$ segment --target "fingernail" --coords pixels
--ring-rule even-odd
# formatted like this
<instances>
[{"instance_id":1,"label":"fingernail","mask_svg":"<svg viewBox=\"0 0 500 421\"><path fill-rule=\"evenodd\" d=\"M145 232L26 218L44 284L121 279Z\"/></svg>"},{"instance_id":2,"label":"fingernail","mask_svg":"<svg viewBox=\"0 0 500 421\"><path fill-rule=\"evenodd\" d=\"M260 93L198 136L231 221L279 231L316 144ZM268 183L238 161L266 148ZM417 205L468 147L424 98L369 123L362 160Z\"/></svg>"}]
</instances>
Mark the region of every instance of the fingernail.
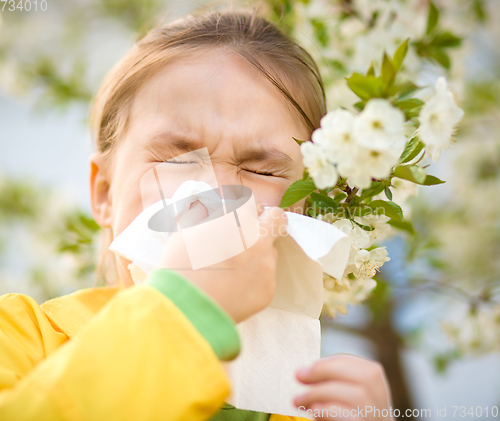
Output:
<instances>
[{"instance_id":1,"label":"fingernail","mask_svg":"<svg viewBox=\"0 0 500 421\"><path fill-rule=\"evenodd\" d=\"M301 401L302 395L298 396L297 396L293 398L293 403L295 406L299 406L301 403Z\"/></svg>"},{"instance_id":2,"label":"fingernail","mask_svg":"<svg viewBox=\"0 0 500 421\"><path fill-rule=\"evenodd\" d=\"M301 401L306 397L307 393L303 393L305 394L302 394L295 396L294 401L299 402Z\"/></svg>"},{"instance_id":3,"label":"fingernail","mask_svg":"<svg viewBox=\"0 0 500 421\"><path fill-rule=\"evenodd\" d=\"M304 377L308 376L311 370L309 367L303 367L297 370L297 375L301 376L299 377Z\"/></svg>"}]
</instances>

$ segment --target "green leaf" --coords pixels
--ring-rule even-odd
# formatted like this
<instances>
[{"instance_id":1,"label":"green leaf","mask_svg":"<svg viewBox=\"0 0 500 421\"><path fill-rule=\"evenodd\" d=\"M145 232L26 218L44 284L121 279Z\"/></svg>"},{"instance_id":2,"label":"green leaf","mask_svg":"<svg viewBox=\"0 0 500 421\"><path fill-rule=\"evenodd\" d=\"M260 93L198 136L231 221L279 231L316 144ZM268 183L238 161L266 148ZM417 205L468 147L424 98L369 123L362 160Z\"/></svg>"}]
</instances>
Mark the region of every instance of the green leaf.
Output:
<instances>
[{"instance_id":1,"label":"green leaf","mask_svg":"<svg viewBox=\"0 0 500 421\"><path fill-rule=\"evenodd\" d=\"M360 202L360 197L356 195L352 196L349 203L349 207L356 207Z\"/></svg>"},{"instance_id":2,"label":"green leaf","mask_svg":"<svg viewBox=\"0 0 500 421\"><path fill-rule=\"evenodd\" d=\"M366 102L364 101L360 101L353 104L354 108L355 108L359 111L362 111L364 108L366 104Z\"/></svg>"},{"instance_id":3,"label":"green leaf","mask_svg":"<svg viewBox=\"0 0 500 421\"><path fill-rule=\"evenodd\" d=\"M421 142L419 138L415 136L406 144L405 148L400 157L398 163L405 163L410 161L416 157L424 147L425 145Z\"/></svg>"},{"instance_id":4,"label":"green leaf","mask_svg":"<svg viewBox=\"0 0 500 421\"><path fill-rule=\"evenodd\" d=\"M374 97L380 97L380 93L381 85L380 79L376 78L373 76L364 76L358 73L353 73L352 77L346 78L347 83L351 90L361 99L367 101Z\"/></svg>"},{"instance_id":5,"label":"green leaf","mask_svg":"<svg viewBox=\"0 0 500 421\"><path fill-rule=\"evenodd\" d=\"M396 72L392 63L389 59L385 52L384 52L382 64L382 70L381 74L382 78L382 89L387 92L394 82L396 74Z\"/></svg>"},{"instance_id":6,"label":"green leaf","mask_svg":"<svg viewBox=\"0 0 500 421\"><path fill-rule=\"evenodd\" d=\"M423 184L426 178L426 173L423 168L416 165L404 166L396 166L396 167L392 175L395 177L405 179L413 182L419 184Z\"/></svg>"},{"instance_id":7,"label":"green leaf","mask_svg":"<svg viewBox=\"0 0 500 421\"><path fill-rule=\"evenodd\" d=\"M368 206L373 209L378 209L382 208L385 215L392 219L396 219L402 221L403 221L403 213L401 207L395 203L391 201L376 200L369 203Z\"/></svg>"},{"instance_id":8,"label":"green leaf","mask_svg":"<svg viewBox=\"0 0 500 421\"><path fill-rule=\"evenodd\" d=\"M411 222L407 221L403 221L392 219L390 219L387 223L395 228L408 232L413 235L415 235L415 230Z\"/></svg>"},{"instance_id":9,"label":"green leaf","mask_svg":"<svg viewBox=\"0 0 500 421\"><path fill-rule=\"evenodd\" d=\"M94 219L86 216L87 215L81 214L80 213L79 218L81 223L88 229L92 232L98 231L100 228L100 226L96 223Z\"/></svg>"},{"instance_id":10,"label":"green leaf","mask_svg":"<svg viewBox=\"0 0 500 421\"><path fill-rule=\"evenodd\" d=\"M411 165L409 166L397 166L393 173L394 177L405 179L421 185L435 185L445 183L445 181L441 180L436 177L431 175L427 175L424 169L415 165Z\"/></svg>"},{"instance_id":11,"label":"green leaf","mask_svg":"<svg viewBox=\"0 0 500 421\"><path fill-rule=\"evenodd\" d=\"M431 256L426 259L426 262L432 267L438 269L441 271L449 270L453 268L453 266L449 263L448 263L446 259L438 257L439 256Z\"/></svg>"},{"instance_id":12,"label":"green leaf","mask_svg":"<svg viewBox=\"0 0 500 421\"><path fill-rule=\"evenodd\" d=\"M396 73L398 72L406 55L408 50L409 38L404 42L404 43L400 45L396 51L392 60L392 64L394 68Z\"/></svg>"},{"instance_id":13,"label":"green leaf","mask_svg":"<svg viewBox=\"0 0 500 421\"><path fill-rule=\"evenodd\" d=\"M387 316L390 311L390 303L392 299L392 288L389 287L387 282L377 274L377 278L375 279L377 283L375 287L370 294L370 298L366 302L367 307L370 312L371 318L376 323L380 323L386 320Z\"/></svg>"},{"instance_id":14,"label":"green leaf","mask_svg":"<svg viewBox=\"0 0 500 421\"><path fill-rule=\"evenodd\" d=\"M428 53L429 57L446 69L450 70L451 66L451 62L449 57L445 51L441 49L430 49Z\"/></svg>"},{"instance_id":15,"label":"green leaf","mask_svg":"<svg viewBox=\"0 0 500 421\"><path fill-rule=\"evenodd\" d=\"M375 76L375 73L373 63L372 63L366 74L366 76Z\"/></svg>"},{"instance_id":16,"label":"green leaf","mask_svg":"<svg viewBox=\"0 0 500 421\"><path fill-rule=\"evenodd\" d=\"M61 253L66 252L76 253L77 252L81 249L80 248L77 244L63 244L58 247L57 248L57 252Z\"/></svg>"},{"instance_id":17,"label":"green leaf","mask_svg":"<svg viewBox=\"0 0 500 421\"><path fill-rule=\"evenodd\" d=\"M410 99L405 99L396 101L394 105L400 108L404 111L406 110L410 110L418 107L422 107L425 103L423 101L417 98L408 98Z\"/></svg>"},{"instance_id":18,"label":"green leaf","mask_svg":"<svg viewBox=\"0 0 500 421\"><path fill-rule=\"evenodd\" d=\"M380 193L384 190L385 186L385 184L381 182L375 181L373 181L371 186L367 189L362 191L362 192L359 199L361 201L374 196Z\"/></svg>"},{"instance_id":19,"label":"green leaf","mask_svg":"<svg viewBox=\"0 0 500 421\"><path fill-rule=\"evenodd\" d=\"M437 354L433 357L433 361L436 372L442 375L446 374L449 367L451 363L455 360L459 359L462 355L458 349L452 349L452 350L444 352Z\"/></svg>"},{"instance_id":20,"label":"green leaf","mask_svg":"<svg viewBox=\"0 0 500 421\"><path fill-rule=\"evenodd\" d=\"M439 11L436 7L432 1L430 1L429 4L429 10L427 22L426 34L428 34L432 32L437 25L439 20Z\"/></svg>"},{"instance_id":21,"label":"green leaf","mask_svg":"<svg viewBox=\"0 0 500 421\"><path fill-rule=\"evenodd\" d=\"M314 33L316 37L323 47L327 46L329 41L328 28L323 22L317 19L313 19L312 18L311 23L314 29Z\"/></svg>"},{"instance_id":22,"label":"green leaf","mask_svg":"<svg viewBox=\"0 0 500 421\"><path fill-rule=\"evenodd\" d=\"M451 48L456 47L460 45L462 41L462 39L454 35L448 31L444 31L444 32L437 34L429 44L431 46L442 48Z\"/></svg>"},{"instance_id":23,"label":"green leaf","mask_svg":"<svg viewBox=\"0 0 500 421\"><path fill-rule=\"evenodd\" d=\"M339 60L335 59L331 59L325 58L325 64L330 67L334 70L345 74L346 73L348 72L344 63Z\"/></svg>"},{"instance_id":24,"label":"green leaf","mask_svg":"<svg viewBox=\"0 0 500 421\"><path fill-rule=\"evenodd\" d=\"M304 198L317 189L317 188L312 180L298 180L291 184L285 192L281 200L280 207L285 208L290 206Z\"/></svg>"},{"instance_id":25,"label":"green leaf","mask_svg":"<svg viewBox=\"0 0 500 421\"><path fill-rule=\"evenodd\" d=\"M403 99L411 95L415 92L421 88L410 81L406 81L406 82L399 84L395 84L392 89L392 94L397 94L399 95L399 99Z\"/></svg>"},{"instance_id":26,"label":"green leaf","mask_svg":"<svg viewBox=\"0 0 500 421\"><path fill-rule=\"evenodd\" d=\"M300 145L305 142L306 142L308 141L296 139L295 137L291 137L298 143L296 144Z\"/></svg>"},{"instance_id":27,"label":"green leaf","mask_svg":"<svg viewBox=\"0 0 500 421\"><path fill-rule=\"evenodd\" d=\"M433 185L442 184L446 182L442 180L441 180L436 177L431 175L427 175L422 185Z\"/></svg>"},{"instance_id":28,"label":"green leaf","mask_svg":"<svg viewBox=\"0 0 500 421\"><path fill-rule=\"evenodd\" d=\"M395 102L394 105L400 108L404 112L406 120L410 120L415 117L418 117L421 109L424 104L424 102L416 98L411 98L407 99L401 100Z\"/></svg>"},{"instance_id":29,"label":"green leaf","mask_svg":"<svg viewBox=\"0 0 500 421\"><path fill-rule=\"evenodd\" d=\"M368 27L371 28L375 25L380 14L380 10L376 10L372 12L372 15L369 22L368 23Z\"/></svg>"},{"instance_id":30,"label":"green leaf","mask_svg":"<svg viewBox=\"0 0 500 421\"><path fill-rule=\"evenodd\" d=\"M354 211L350 210L349 213L351 215L359 216L360 217L364 217L362 216L373 214L373 209L369 206L371 205L360 205L362 206L355 207Z\"/></svg>"},{"instance_id":31,"label":"green leaf","mask_svg":"<svg viewBox=\"0 0 500 421\"><path fill-rule=\"evenodd\" d=\"M392 201L392 193L390 189L388 188L390 187L385 187L384 191L386 196L388 199L388 200Z\"/></svg>"},{"instance_id":32,"label":"green leaf","mask_svg":"<svg viewBox=\"0 0 500 421\"><path fill-rule=\"evenodd\" d=\"M477 20L480 22L485 22L486 20L486 14L485 9L484 0L474 0L473 3L472 8Z\"/></svg>"},{"instance_id":33,"label":"green leaf","mask_svg":"<svg viewBox=\"0 0 500 421\"><path fill-rule=\"evenodd\" d=\"M420 108L415 108L413 109L404 111L406 121L408 121L412 123L418 124L418 117L420 114Z\"/></svg>"},{"instance_id":34,"label":"green leaf","mask_svg":"<svg viewBox=\"0 0 500 421\"><path fill-rule=\"evenodd\" d=\"M313 192L310 196L312 200L313 204L313 206L316 206L331 213L332 212L336 211L338 208L338 203L332 198L326 195Z\"/></svg>"},{"instance_id":35,"label":"green leaf","mask_svg":"<svg viewBox=\"0 0 500 421\"><path fill-rule=\"evenodd\" d=\"M347 194L343 192L338 194L334 197L334 200L338 203L342 200L346 198L347 196Z\"/></svg>"}]
</instances>

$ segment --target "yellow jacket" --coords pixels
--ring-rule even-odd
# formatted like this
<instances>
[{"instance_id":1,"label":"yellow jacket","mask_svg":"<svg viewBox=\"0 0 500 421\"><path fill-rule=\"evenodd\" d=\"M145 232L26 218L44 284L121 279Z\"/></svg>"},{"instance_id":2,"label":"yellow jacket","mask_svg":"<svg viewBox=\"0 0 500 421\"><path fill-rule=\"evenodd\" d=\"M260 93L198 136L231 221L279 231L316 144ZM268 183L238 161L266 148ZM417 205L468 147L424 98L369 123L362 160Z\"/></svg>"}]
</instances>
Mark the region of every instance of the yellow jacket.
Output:
<instances>
[{"instance_id":1,"label":"yellow jacket","mask_svg":"<svg viewBox=\"0 0 500 421\"><path fill-rule=\"evenodd\" d=\"M173 278L165 271L156 282L128 288L112 287L90 288L50 300L39 306L31 297L21 294L7 294L0 297L0 420L50 420L93 421L184 420L195 421L208 420L219 411L230 391L230 381L220 362L221 353L225 352L226 360L236 355L221 342L217 349L210 338L203 334L203 327L192 321L176 300L157 287L159 283ZM271 421L297 421L303 418L271 414ZM188 283L179 276L174 277L179 282Z\"/></svg>"}]
</instances>

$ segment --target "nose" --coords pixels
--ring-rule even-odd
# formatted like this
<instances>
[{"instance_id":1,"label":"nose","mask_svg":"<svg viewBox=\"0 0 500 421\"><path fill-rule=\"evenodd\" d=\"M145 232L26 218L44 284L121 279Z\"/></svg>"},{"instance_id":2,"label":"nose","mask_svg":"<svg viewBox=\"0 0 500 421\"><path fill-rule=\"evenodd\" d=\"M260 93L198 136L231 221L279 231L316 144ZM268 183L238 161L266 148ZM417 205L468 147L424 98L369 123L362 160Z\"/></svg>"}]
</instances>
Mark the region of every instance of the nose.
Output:
<instances>
[{"instance_id":1,"label":"nose","mask_svg":"<svg viewBox=\"0 0 500 421\"><path fill-rule=\"evenodd\" d=\"M239 170L237 166L233 164L223 163L213 163L213 168L217 183L219 187L223 185L243 185L241 178L239 175Z\"/></svg>"},{"instance_id":2,"label":"nose","mask_svg":"<svg viewBox=\"0 0 500 421\"><path fill-rule=\"evenodd\" d=\"M225 163L219 163L221 164L214 163L213 166L214 173L217 180L218 187L221 187L225 185L245 185L240 174L242 170L237 165ZM233 189L228 189L224 191L221 189L223 197L226 199L235 198L243 200L246 202L248 194L252 195L259 215L263 210L265 206L269 206L268 201L260 197L258 189L257 191L250 188L249 190Z\"/></svg>"},{"instance_id":3,"label":"nose","mask_svg":"<svg viewBox=\"0 0 500 421\"><path fill-rule=\"evenodd\" d=\"M237 186L244 185L242 178L240 174L240 168L236 165L228 163L219 163L221 164L214 163L213 168L217 182L218 187L221 188L222 196L226 199L234 198L232 199L240 198L244 195L249 193L239 189L228 189L222 190L222 186ZM251 194L253 193L255 198L255 193L250 190Z\"/></svg>"}]
</instances>

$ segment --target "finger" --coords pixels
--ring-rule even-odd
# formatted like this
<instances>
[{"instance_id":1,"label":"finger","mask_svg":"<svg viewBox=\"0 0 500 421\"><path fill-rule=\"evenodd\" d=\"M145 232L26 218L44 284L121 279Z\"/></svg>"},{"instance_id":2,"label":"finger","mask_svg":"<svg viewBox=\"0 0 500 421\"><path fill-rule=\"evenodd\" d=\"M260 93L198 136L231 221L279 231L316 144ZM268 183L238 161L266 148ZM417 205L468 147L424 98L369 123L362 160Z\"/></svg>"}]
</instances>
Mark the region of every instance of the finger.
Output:
<instances>
[{"instance_id":1,"label":"finger","mask_svg":"<svg viewBox=\"0 0 500 421\"><path fill-rule=\"evenodd\" d=\"M364 386L360 384L338 381L326 381L310 387L308 392L298 396L294 399L294 403L297 407L302 406L309 407L313 404L319 402L336 401L353 407L371 405L373 406L374 402L372 397Z\"/></svg>"},{"instance_id":2,"label":"finger","mask_svg":"<svg viewBox=\"0 0 500 421\"><path fill-rule=\"evenodd\" d=\"M357 409L349 406L346 406L337 402L319 402L312 405L309 409L309 414L314 416L314 420L336 420L353 421L359 419L357 415Z\"/></svg>"},{"instance_id":3,"label":"finger","mask_svg":"<svg viewBox=\"0 0 500 421\"><path fill-rule=\"evenodd\" d=\"M188 270L192 270L192 266L183 236L180 231L171 232L165 243L162 250L159 265L163 268L169 269L174 268L180 271L183 269ZM178 219L179 227L191 227L196 225L208 217L208 211L204 205L198 200L190 205L189 209L182 213Z\"/></svg>"},{"instance_id":4,"label":"finger","mask_svg":"<svg viewBox=\"0 0 500 421\"><path fill-rule=\"evenodd\" d=\"M192 268L188 252L182 235L179 231L171 233L163 246L159 262L159 267L167 269L175 269L182 270L180 269L192 270Z\"/></svg>"},{"instance_id":5,"label":"finger","mask_svg":"<svg viewBox=\"0 0 500 421\"><path fill-rule=\"evenodd\" d=\"M333 356L319 360L306 370L301 370L297 371L297 379L306 384L329 380L343 380L355 382L362 382L364 383L368 381L381 380L383 376L383 368L379 362L352 355L347 355L343 354Z\"/></svg>"},{"instance_id":6,"label":"finger","mask_svg":"<svg viewBox=\"0 0 500 421\"><path fill-rule=\"evenodd\" d=\"M363 384L370 392L377 402L386 402L386 390L389 390L387 380L382 366L379 362L362 357L346 354L339 354L330 357L321 359L306 371L299 370L296 375L297 379L302 383L309 384L331 380L339 380Z\"/></svg>"}]
</instances>

